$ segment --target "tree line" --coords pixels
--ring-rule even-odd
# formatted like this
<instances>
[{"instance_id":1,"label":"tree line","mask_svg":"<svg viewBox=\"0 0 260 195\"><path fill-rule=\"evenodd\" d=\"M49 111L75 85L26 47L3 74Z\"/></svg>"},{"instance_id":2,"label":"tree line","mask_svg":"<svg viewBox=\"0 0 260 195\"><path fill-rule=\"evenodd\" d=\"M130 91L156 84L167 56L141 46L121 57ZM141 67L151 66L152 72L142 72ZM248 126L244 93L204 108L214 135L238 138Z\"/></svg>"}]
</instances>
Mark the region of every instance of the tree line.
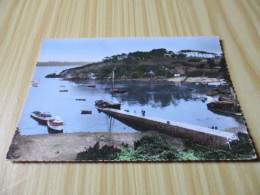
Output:
<instances>
[{"instance_id":1,"label":"tree line","mask_svg":"<svg viewBox=\"0 0 260 195\"><path fill-rule=\"evenodd\" d=\"M114 63L120 61L125 61L126 63L130 63L134 60L145 60L155 58L161 58L168 57L176 59L183 58L185 58L189 56L193 57L204 58L210 58L219 56L216 53L203 51L197 50L181 50L178 52L169 51L164 48L159 48L161 49L154 49L148 52L142 51L131 52L127 54L125 53L120 54L111 56L112 57L105 57L102 61L102 62L107 63L111 62Z\"/></svg>"}]
</instances>

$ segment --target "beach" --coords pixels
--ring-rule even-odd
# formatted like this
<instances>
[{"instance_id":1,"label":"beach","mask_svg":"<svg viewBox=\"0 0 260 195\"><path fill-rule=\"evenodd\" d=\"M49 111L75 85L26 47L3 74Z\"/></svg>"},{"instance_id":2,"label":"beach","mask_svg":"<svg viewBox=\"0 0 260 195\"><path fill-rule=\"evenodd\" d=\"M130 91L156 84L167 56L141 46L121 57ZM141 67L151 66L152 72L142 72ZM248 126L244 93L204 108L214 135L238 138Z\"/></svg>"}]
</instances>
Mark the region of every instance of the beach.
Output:
<instances>
[{"instance_id":1,"label":"beach","mask_svg":"<svg viewBox=\"0 0 260 195\"><path fill-rule=\"evenodd\" d=\"M94 146L96 142L99 142L101 147L105 145L113 145L118 148L122 147L122 143L127 144L129 148L134 148L134 141L140 140L143 136L161 136L165 138L168 143L180 150L184 149L184 144L181 139L168 136L152 131L147 132L125 133L99 132L88 132L66 133L54 134L32 135L21 135L16 131L13 141L7 156L10 159L17 162L37 161L39 162L44 161L48 161L52 162L57 161L72 161L76 159L77 153L84 151L87 148Z\"/></svg>"}]
</instances>

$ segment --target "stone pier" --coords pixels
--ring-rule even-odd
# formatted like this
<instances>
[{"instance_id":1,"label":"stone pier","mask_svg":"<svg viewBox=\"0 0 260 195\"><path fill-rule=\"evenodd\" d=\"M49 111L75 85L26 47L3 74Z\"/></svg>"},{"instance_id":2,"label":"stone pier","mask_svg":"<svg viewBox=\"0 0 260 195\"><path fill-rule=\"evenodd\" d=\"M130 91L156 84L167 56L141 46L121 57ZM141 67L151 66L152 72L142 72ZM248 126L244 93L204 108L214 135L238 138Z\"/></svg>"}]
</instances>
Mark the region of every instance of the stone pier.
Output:
<instances>
[{"instance_id":1,"label":"stone pier","mask_svg":"<svg viewBox=\"0 0 260 195\"><path fill-rule=\"evenodd\" d=\"M227 145L234 140L239 140L236 134L208 128L182 123L172 121L168 121L164 119L157 118L148 116L144 116L120 110L111 109L105 108L98 108L99 111L104 113L128 125L138 129L158 131L158 132L172 136L190 140L200 144L217 147Z\"/></svg>"}]
</instances>

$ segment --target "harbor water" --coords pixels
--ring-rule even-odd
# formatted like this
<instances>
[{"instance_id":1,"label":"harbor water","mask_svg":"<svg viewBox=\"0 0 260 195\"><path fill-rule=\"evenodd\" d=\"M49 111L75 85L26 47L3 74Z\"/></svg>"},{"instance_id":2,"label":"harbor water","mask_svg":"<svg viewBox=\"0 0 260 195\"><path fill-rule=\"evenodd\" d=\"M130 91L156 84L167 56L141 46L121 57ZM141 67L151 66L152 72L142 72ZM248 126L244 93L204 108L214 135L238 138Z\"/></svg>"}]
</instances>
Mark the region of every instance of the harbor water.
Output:
<instances>
[{"instance_id":1,"label":"harbor water","mask_svg":"<svg viewBox=\"0 0 260 195\"><path fill-rule=\"evenodd\" d=\"M121 102L121 109L142 115L142 110L146 111L144 115L156 117L168 120L207 127L216 127L220 130L236 127L243 124L242 116L227 116L215 113L207 109L207 104L212 98L208 97L206 101L202 101L206 97L205 93L214 86L209 86L205 84L185 83L161 82L132 82L128 81L124 82L115 82L114 84L118 89L127 91L127 93L119 94L115 94L111 92L112 83L111 80L103 81L88 81L78 84L58 78L45 78L46 75L54 72L58 73L65 69L71 68L73 66L37 66L32 80L39 83L38 87L30 87L24 107L18 125L21 135L44 134L48 133L47 127L42 125L30 117L32 111L50 112L53 117L60 116L64 121L64 133L81 132L135 132L136 130L126 125L115 119L110 118L106 114L98 112L95 105L95 101L100 99L112 102ZM81 115L81 110L87 110L92 111L92 114ZM68 92L58 92L61 90L68 90ZM75 99L85 99L85 101L78 101ZM94 84L97 87L87 87Z\"/></svg>"}]
</instances>

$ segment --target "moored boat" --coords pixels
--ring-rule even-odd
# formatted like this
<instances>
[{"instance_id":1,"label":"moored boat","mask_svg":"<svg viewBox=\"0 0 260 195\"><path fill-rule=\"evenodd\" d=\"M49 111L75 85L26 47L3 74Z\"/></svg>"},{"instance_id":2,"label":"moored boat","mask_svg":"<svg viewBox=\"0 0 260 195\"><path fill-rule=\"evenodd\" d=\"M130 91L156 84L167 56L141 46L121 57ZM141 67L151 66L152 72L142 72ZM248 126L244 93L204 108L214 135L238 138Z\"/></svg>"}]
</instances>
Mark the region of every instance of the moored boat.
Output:
<instances>
[{"instance_id":1,"label":"moored boat","mask_svg":"<svg viewBox=\"0 0 260 195\"><path fill-rule=\"evenodd\" d=\"M68 92L68 90L59 90L59 92Z\"/></svg>"},{"instance_id":2,"label":"moored boat","mask_svg":"<svg viewBox=\"0 0 260 195\"><path fill-rule=\"evenodd\" d=\"M74 99L77 101L86 101L86 99L78 98Z\"/></svg>"},{"instance_id":3,"label":"moored boat","mask_svg":"<svg viewBox=\"0 0 260 195\"><path fill-rule=\"evenodd\" d=\"M31 117L35 120L39 122L41 124L46 125L48 120L52 119L52 117L50 113L48 112L43 112L35 111L31 113Z\"/></svg>"},{"instance_id":4,"label":"moored boat","mask_svg":"<svg viewBox=\"0 0 260 195\"><path fill-rule=\"evenodd\" d=\"M63 124L64 124L62 119L59 117L54 118L56 119L51 119L47 121L47 124L49 133L62 133L63 131Z\"/></svg>"},{"instance_id":5,"label":"moored boat","mask_svg":"<svg viewBox=\"0 0 260 195\"><path fill-rule=\"evenodd\" d=\"M92 87L93 88L97 86L95 85L88 85L88 87Z\"/></svg>"},{"instance_id":6,"label":"moored boat","mask_svg":"<svg viewBox=\"0 0 260 195\"><path fill-rule=\"evenodd\" d=\"M121 103L112 103L105 101L101 100L97 100L96 102L95 100L95 104L97 107L104 108L108 108L119 109L119 111L121 107Z\"/></svg>"},{"instance_id":7,"label":"moored boat","mask_svg":"<svg viewBox=\"0 0 260 195\"><path fill-rule=\"evenodd\" d=\"M122 93L127 93L127 91L123 90L116 90L112 92L117 93L119 93L124 94Z\"/></svg>"},{"instance_id":8,"label":"moored boat","mask_svg":"<svg viewBox=\"0 0 260 195\"><path fill-rule=\"evenodd\" d=\"M92 111L90 110L83 110L82 109L81 114L92 114Z\"/></svg>"},{"instance_id":9,"label":"moored boat","mask_svg":"<svg viewBox=\"0 0 260 195\"><path fill-rule=\"evenodd\" d=\"M97 107L104 108L108 108L119 109L120 111L121 107L121 103L108 102L108 101L101 100L97 100L96 102L95 100L95 104ZM110 88L112 91L113 92L118 91L118 87L117 89L114 85L114 80L115 76L114 72L116 69L116 67L114 67L112 73L112 87ZM113 94L112 92L112 96L113 98Z\"/></svg>"},{"instance_id":10,"label":"moored boat","mask_svg":"<svg viewBox=\"0 0 260 195\"><path fill-rule=\"evenodd\" d=\"M32 81L31 83L32 87L38 87L39 85L39 83L35 81Z\"/></svg>"}]
</instances>

